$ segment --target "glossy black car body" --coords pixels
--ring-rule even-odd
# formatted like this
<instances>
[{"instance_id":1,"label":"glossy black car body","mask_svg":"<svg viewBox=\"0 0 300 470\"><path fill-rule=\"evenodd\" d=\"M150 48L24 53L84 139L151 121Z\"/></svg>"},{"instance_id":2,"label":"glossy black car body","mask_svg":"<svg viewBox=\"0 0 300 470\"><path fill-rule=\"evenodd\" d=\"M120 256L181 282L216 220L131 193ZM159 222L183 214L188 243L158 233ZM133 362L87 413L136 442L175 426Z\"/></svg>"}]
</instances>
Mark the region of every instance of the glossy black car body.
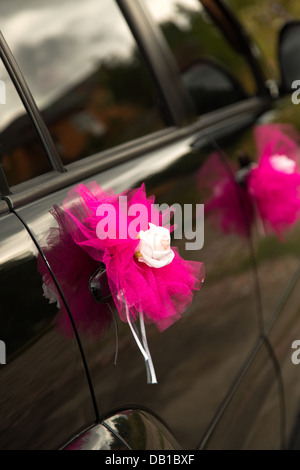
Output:
<instances>
[{"instance_id":1,"label":"glossy black car body","mask_svg":"<svg viewBox=\"0 0 300 470\"><path fill-rule=\"evenodd\" d=\"M290 447L299 407L300 382L296 367L291 360L291 345L300 335L299 306L299 226L283 242L255 231L245 238L220 232L210 220L205 221L205 242L202 250L186 251L184 241L175 241L183 258L205 262L207 280L182 319L161 334L152 326L146 330L158 378L158 385L147 385L144 365L127 324L119 322L119 354L115 365L115 330L113 326L99 338L93 339L79 332L74 321L74 332L66 338L56 327L57 308L44 297L37 262L41 257L55 280L56 273L42 252L45 240L55 222L50 212L54 204L61 205L69 189L78 183L93 181L119 192L145 182L148 194L154 194L159 203L205 204L205 197L198 181L199 171L211 154L215 154L231 180L235 182L235 173L229 168L245 152L254 160L253 127L262 122L288 122L298 112L289 97L279 96L271 75L267 76L250 40L235 17L221 0L202 1L201 14L209 26L214 21L221 37L246 65L233 76L229 60L227 70L214 64L214 56L186 64L177 63L167 40L170 22L161 29L142 1L118 0L115 6L127 21L147 69L147 77L140 75L140 83L153 86L159 120L152 109L139 118L140 104L129 110L123 96L122 107L104 112L102 96L92 75L62 91L45 105L36 104L34 76L26 75L26 63L21 64L25 49L20 50L7 23L1 24L0 55L7 72L7 89L14 86L24 106L23 114L14 115L1 130L0 217L0 340L6 344L5 364L0 364L0 449L7 449L270 449ZM87 113L81 102L90 88L100 100L107 131L93 121L95 131L81 141L76 133L64 141L64 129ZM214 88L195 93L192 83L194 66L220 74L229 86L229 93ZM124 137L111 143L111 121ZM113 60L102 65L112 81ZM157 120L157 127L139 131L138 120L145 126ZM76 138L76 148L82 144L82 155L70 152ZM115 116L125 115L126 133ZM120 92L117 84L109 96L111 101ZM248 91L239 79L251 80ZM9 18L5 6L2 18ZM137 117L127 122L129 114Z\"/></svg>"}]
</instances>

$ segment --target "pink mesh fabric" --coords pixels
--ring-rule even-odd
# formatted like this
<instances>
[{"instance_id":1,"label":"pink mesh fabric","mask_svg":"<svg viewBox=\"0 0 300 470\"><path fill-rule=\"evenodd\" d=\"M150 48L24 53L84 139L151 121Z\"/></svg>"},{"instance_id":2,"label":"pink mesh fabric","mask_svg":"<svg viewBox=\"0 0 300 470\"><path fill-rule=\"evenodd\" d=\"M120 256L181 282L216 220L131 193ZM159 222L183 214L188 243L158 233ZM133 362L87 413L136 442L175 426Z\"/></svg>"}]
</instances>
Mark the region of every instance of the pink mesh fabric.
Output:
<instances>
[{"instance_id":1,"label":"pink mesh fabric","mask_svg":"<svg viewBox=\"0 0 300 470\"><path fill-rule=\"evenodd\" d=\"M146 323L154 323L161 332L177 320L192 302L194 291L199 290L204 278L204 268L202 263L186 261L181 258L177 250L173 249L175 255L173 260L169 265L159 268L152 268L138 261L135 255L139 242L138 238L129 237L129 227L136 222L135 204L142 204L145 208L136 227L136 232L149 229L149 222L153 221L153 216L163 224L166 214L160 214L153 205L155 201L153 196L147 198L144 185L137 189L131 189L121 194L115 194L111 191L105 191L94 181L87 186L81 184L71 190L68 194L63 205L66 216L67 231L78 248L88 254L91 262L103 262L106 266L109 285L117 308L122 321L126 321L124 301L127 305L130 313L130 318L133 322L138 318L139 312L143 312ZM116 237L109 236L105 239L100 239L97 234L97 224L107 216L96 215L100 204L110 204L115 208L116 222ZM120 198L127 196L127 213L124 213ZM128 214L132 209L132 216Z\"/></svg>"},{"instance_id":2,"label":"pink mesh fabric","mask_svg":"<svg viewBox=\"0 0 300 470\"><path fill-rule=\"evenodd\" d=\"M300 210L300 175L298 167L299 159L299 150L297 142L299 142L299 138L293 126L275 124L259 126L255 129L255 138L258 151L259 159L257 167L251 171L248 181L248 191L267 232L275 232L282 240L283 232L291 227L299 220ZM276 160L282 160L281 164L276 164Z\"/></svg>"},{"instance_id":3,"label":"pink mesh fabric","mask_svg":"<svg viewBox=\"0 0 300 470\"><path fill-rule=\"evenodd\" d=\"M254 214L253 205L246 188L238 183L234 178L235 170L231 168L227 170L217 154L212 154L205 163L198 174L198 185L201 192L205 191L208 195L205 204L205 213L212 223L218 227L224 234L235 233L241 236L249 236L250 232L250 228L253 222Z\"/></svg>"},{"instance_id":4,"label":"pink mesh fabric","mask_svg":"<svg viewBox=\"0 0 300 470\"><path fill-rule=\"evenodd\" d=\"M89 290L88 283L89 279L92 274L98 267L98 263L92 258L74 242L69 231L68 215L56 205L51 212L53 216L57 221L58 227L51 228L48 237L42 247L44 253L62 290L62 292L71 311L76 326L79 332L96 339L110 326L112 320L110 312L107 305L101 305L96 303ZM43 259L39 256L38 263L38 269L42 276L46 288L53 292L59 301L59 314L55 319L55 323L61 332L68 337L72 337L74 333L73 327L67 310L59 294L53 279Z\"/></svg>"}]
</instances>

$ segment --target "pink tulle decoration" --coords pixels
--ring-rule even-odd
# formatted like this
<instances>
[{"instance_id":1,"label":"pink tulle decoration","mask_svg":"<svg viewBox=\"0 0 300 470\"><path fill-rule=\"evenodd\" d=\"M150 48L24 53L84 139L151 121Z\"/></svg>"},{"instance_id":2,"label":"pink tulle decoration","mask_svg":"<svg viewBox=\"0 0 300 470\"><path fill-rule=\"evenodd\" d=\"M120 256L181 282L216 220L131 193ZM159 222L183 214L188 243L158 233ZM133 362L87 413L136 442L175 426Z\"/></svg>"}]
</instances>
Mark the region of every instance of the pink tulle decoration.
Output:
<instances>
[{"instance_id":1,"label":"pink tulle decoration","mask_svg":"<svg viewBox=\"0 0 300 470\"><path fill-rule=\"evenodd\" d=\"M63 294L72 314L73 319L78 332L96 339L109 327L112 321L111 313L106 305L100 305L95 302L89 290L88 283L90 276L98 268L98 263L94 260L74 242L69 231L68 214L55 205L51 213L57 222L58 226L51 228L46 240L42 247L44 253L62 290ZM64 303L61 298L54 281L43 259L39 256L38 263L38 269L42 276L45 295L51 303L56 303L59 309L59 313L55 319L55 323L61 332L68 337L72 337L74 333L73 327L67 310Z\"/></svg>"},{"instance_id":2,"label":"pink tulle decoration","mask_svg":"<svg viewBox=\"0 0 300 470\"><path fill-rule=\"evenodd\" d=\"M149 230L149 224L154 218L157 225L162 225L167 214L161 214L154 205L154 196L147 198L144 185L137 189L132 189L120 194L115 194L111 191L105 191L94 181L87 186L80 184L69 192L64 202L64 210L68 217L68 230L73 240L80 249L85 251L93 262L103 262L106 267L109 286L116 306L122 321L127 321L126 310L133 322L142 314L146 323L154 323L161 332L177 320L191 303L195 291L199 289L204 279L203 263L187 261L181 258L176 249L172 248L174 257L171 263L157 269L139 261L136 255L140 241L137 236L133 238L128 231L136 224L136 232ZM105 229L106 212L99 215L99 207L104 208L109 206L114 208L115 220L114 233L107 233L106 239L100 239L98 231L100 221L104 222L101 228ZM143 206L144 210L138 217L134 210L137 204ZM125 197L127 208L123 207Z\"/></svg>"},{"instance_id":3,"label":"pink tulle decoration","mask_svg":"<svg viewBox=\"0 0 300 470\"><path fill-rule=\"evenodd\" d=\"M256 142L259 153L259 161L257 167L252 169L248 179L248 191L267 232L275 232L282 240L283 232L290 228L299 220L300 210L300 175L297 163L299 160L299 149L296 141L300 139L292 126L269 125L265 125L256 128L255 133Z\"/></svg>"},{"instance_id":4,"label":"pink tulle decoration","mask_svg":"<svg viewBox=\"0 0 300 470\"><path fill-rule=\"evenodd\" d=\"M294 127L290 125L270 124L255 127L254 136L257 152L257 163L250 163L239 170L235 169L227 163L226 167L217 154L212 154L203 166L198 175L198 183L201 191L210 189L211 193L205 203L205 210L206 214L213 216L213 220L224 233L233 232L243 236L249 235L256 216L260 219L266 232L275 232L281 241L284 232L294 225L299 219L300 213L300 173L298 167L300 161L299 142L300 138Z\"/></svg>"},{"instance_id":5,"label":"pink tulle decoration","mask_svg":"<svg viewBox=\"0 0 300 470\"><path fill-rule=\"evenodd\" d=\"M233 168L225 168L224 164L220 159L218 154L212 154L207 160L201 169L198 174L198 186L201 191L206 190L209 194L208 198L205 202L205 214L210 217L214 224L221 229L224 234L235 233L241 236L248 236L250 232L250 228L254 217L254 213L252 203L244 185L240 185L234 177L235 171Z\"/></svg>"},{"instance_id":6,"label":"pink tulle decoration","mask_svg":"<svg viewBox=\"0 0 300 470\"><path fill-rule=\"evenodd\" d=\"M300 161L300 154L299 147L300 137L293 125L287 124L267 124L256 126L254 130L254 137L256 146L257 160L258 162L269 158L273 155L284 155L293 160L299 165Z\"/></svg>"}]
</instances>

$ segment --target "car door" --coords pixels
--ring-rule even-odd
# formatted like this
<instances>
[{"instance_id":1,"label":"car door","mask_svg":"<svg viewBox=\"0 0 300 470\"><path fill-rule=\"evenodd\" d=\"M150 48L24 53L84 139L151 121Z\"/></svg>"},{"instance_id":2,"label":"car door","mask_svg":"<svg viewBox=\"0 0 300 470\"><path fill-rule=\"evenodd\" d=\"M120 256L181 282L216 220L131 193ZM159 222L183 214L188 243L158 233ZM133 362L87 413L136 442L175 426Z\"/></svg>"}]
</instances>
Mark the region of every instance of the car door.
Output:
<instances>
[{"instance_id":1,"label":"car door","mask_svg":"<svg viewBox=\"0 0 300 470\"><path fill-rule=\"evenodd\" d=\"M291 359L291 346L297 335L298 328L297 301L298 264L297 245L299 224L293 224L279 236L273 231L265 230L260 220L251 227L251 250L257 275L258 303L261 314L260 324L264 329L264 335L269 334L265 344L273 361L278 381L277 385L280 398L281 430L281 445L288 442L298 413L298 382L294 363ZM261 4L230 2L243 22L267 51L266 60L261 62L260 72L249 57L249 50L255 51L256 58L260 58L260 53L252 42L248 32L241 27L223 2L204 2L203 5L216 21L236 52L243 50L249 61L254 76L261 83L261 71L265 70L265 89L269 88L271 96L279 96L274 76L280 85L280 72L270 74L270 68L283 69L282 64L276 63L277 57L273 56L278 42L280 27L297 15L297 8L288 8L281 2L274 8L267 2ZM219 150L232 164L238 178L240 174L238 170L245 161L258 163L267 145L273 146L273 152L281 139L292 144L297 154L299 124L298 109L291 101L290 89L288 94L275 101L273 112L266 113L255 123L261 126L247 127L234 139L225 140L215 135ZM265 402L266 410L257 413L258 405L254 394L260 393L262 385L258 386L251 371L255 366L256 358L243 377L243 381L236 389L236 395L230 395L200 446L226 446L236 433L242 441L244 437L243 417L236 415L236 408L252 415L254 421L267 413L271 416L277 406L272 398ZM206 49L211 57L219 59L238 76L240 64L238 60L230 60L230 55L224 51L222 56L215 46L216 36L210 32ZM166 19L162 23L162 28L180 68L189 58L187 53L181 54L171 33L171 28ZM272 418L253 424L252 443L248 441L246 446L260 446L261 433L271 436L270 425ZM211 88L197 76L196 85L191 74L189 85L194 100L202 99L201 95L196 95L197 88ZM232 213L228 212L229 221L225 224L225 218L218 221L220 233L227 231L237 231L238 225L230 226ZM230 27L215 8L215 3L232 22ZM200 48L195 47L193 60L201 58ZM203 33L208 30L210 21L206 19L203 24ZM281 148L281 153L292 156L286 145ZM248 87L249 72L241 75L245 78L244 86ZM184 31L186 38L186 52L190 43L189 35ZM214 204L217 209L217 203L226 202L216 198ZM162 14L157 7L156 12L158 19ZM190 2L187 8L196 8ZM150 2L149 7L153 6L155 16L155 6ZM246 417L247 426L251 426ZM182 47L182 40L177 42ZM253 22L254 17L259 21Z\"/></svg>"},{"instance_id":2,"label":"car door","mask_svg":"<svg viewBox=\"0 0 300 470\"><path fill-rule=\"evenodd\" d=\"M54 141L64 151L64 163L82 158L84 152L90 152L103 134L109 144L100 145L102 149L109 145L110 140L123 142L132 132L138 136L148 130L162 127L160 114L143 102L127 104L129 91L122 103L111 104L110 89L102 97L96 87L91 91L94 98L108 103L103 122L97 118L97 108L82 109L80 102L85 98L85 86L89 89L90 82L84 83L77 88L74 84L78 77L71 77L73 95L62 111L55 109L54 114L46 108L46 121L52 125L49 133L33 100L29 89L5 40L1 34L1 84L3 112L1 126L1 304L1 410L2 435L1 448L52 449L63 447L82 431L86 431L84 442L76 440L76 449L85 445L95 448L130 448L108 425L92 427L99 419L99 411L81 340L70 308L50 263L44 255L42 248L54 219L47 210L54 205L55 191L52 184L63 187L80 179L75 173L69 181L55 147ZM45 278L51 279L60 291L62 298L51 298L52 291L46 286ZM4 11L2 17L12 21L19 12L14 4L9 9ZM152 439L153 418L148 422L146 416L139 416ZM141 95L148 80L141 69ZM156 424L159 434L156 439L161 441L164 430ZM136 120L134 131L123 124ZM57 312L64 309L67 315L61 319ZM126 25L120 14L119 22L126 32ZM57 202L62 203L64 191L57 196ZM43 20L44 9L37 10ZM110 132L106 137L106 125L110 125ZM22 45L21 58L27 55ZM41 196L51 197L47 204ZM93 174L94 170L88 169L87 174ZM105 16L105 22L109 25L109 18ZM90 59L94 60L93 51Z\"/></svg>"},{"instance_id":3,"label":"car door","mask_svg":"<svg viewBox=\"0 0 300 470\"><path fill-rule=\"evenodd\" d=\"M112 2L91 2L83 12L79 4L70 11L65 3L60 4L60 22L54 32L42 9L37 8L24 33L25 41L15 37L10 26L14 13L2 29L19 63L58 151L48 147L48 152L57 163L56 171L25 177L19 170L20 159L12 166L9 152L1 159L11 192L8 200L47 260L60 288L60 292L75 322L95 397L94 405L99 412L98 416L133 447L151 448L151 439L135 439L137 429L141 430L141 410L147 409L166 423L183 448L208 447L226 448L281 447L284 440L283 430L284 416L280 371L272 349L262 333L264 322L248 214L245 209L234 171L238 152L253 148L252 129L271 107L271 100L254 59L243 51L237 52L230 42L226 47L221 31L198 2L182 3L182 8L176 11L171 1L161 30L154 11L147 13L145 2L117 2L121 9ZM72 248L62 263L54 251L49 250L52 235L58 233L58 213L53 212L54 204L61 208L68 191L79 183L89 184L94 180L106 189L111 188L117 193L146 183L147 194L154 194L157 202L195 210L186 216L187 238L172 240L184 259L205 263L206 278L192 305L179 321L161 333L152 325L147 326L147 336L158 380L156 385L147 385L145 366L128 324L118 319L115 324L108 305L97 305L88 289L88 282L97 265L83 257ZM231 202L238 215L240 232L223 230L220 221L226 212L222 209L205 218L205 236L203 245L196 212L197 205L208 204L213 189L225 183L233 188ZM46 292L54 317L54 327L64 335L69 332L69 321L58 298ZM173 33L174 47L182 43L181 57L187 60L182 69L161 31ZM199 65L209 78L209 91L200 94L195 76ZM187 30L195 67L189 67L182 37ZM210 60L195 62L199 44L210 47ZM37 156L31 142L25 142L21 134L20 153L29 147L36 164ZM229 20L217 1L213 3L219 16L227 25ZM104 329L100 318L80 316L86 311L109 319ZM43 271L36 265L35 280L43 287ZM199 22L205 33L204 37L192 37ZM224 64L218 66L214 63L218 49ZM86 303L78 317L79 294ZM41 36L29 24L43 25ZM238 67L232 74L227 71L236 63ZM133 35L120 13L125 15Z\"/></svg>"},{"instance_id":4,"label":"car door","mask_svg":"<svg viewBox=\"0 0 300 470\"><path fill-rule=\"evenodd\" d=\"M295 224L292 229L283 234L281 239L273 235L263 236L260 230L256 235L254 241L258 275L261 288L262 303L266 327L273 348L280 365L285 392L286 424L287 441L294 449L299 446L297 438L299 431L298 411L299 407L299 387L298 366L293 355L297 354L297 343L299 336L299 287L299 255L298 251L299 229L299 224ZM294 137L298 147L297 135L299 131L299 106L292 96L295 90L292 86L294 80L298 80L298 67L295 53L290 56L287 51L294 49L289 41L293 40L296 46L299 42L297 38L297 28L299 16L299 5L293 4L287 5L284 1L279 1L273 6L266 2L260 2L259 9L251 2L244 2L243 5L233 1L227 2L234 8L244 26L248 28L250 34L256 37L261 49L264 53L266 69L273 70L273 74L281 85L281 89L284 93L272 117L279 124L285 123L294 129ZM288 23L295 24L295 37L289 35L289 27L284 28ZM293 79L286 81L285 75L292 72ZM279 64L277 58L281 58ZM278 38L280 32L280 41Z\"/></svg>"},{"instance_id":5,"label":"car door","mask_svg":"<svg viewBox=\"0 0 300 470\"><path fill-rule=\"evenodd\" d=\"M37 270L37 260L39 256L39 249L27 226L12 210L11 203L1 200L10 194L4 174L1 167L0 256L0 277L1 281L0 298L0 324L1 350L0 381L1 449L15 450L28 449L56 449L75 434L96 421L96 411L93 404L88 378L80 348L75 336L67 341L53 327L53 322L56 312L56 307L48 303L44 296L40 276ZM30 164L30 154L26 159L26 147L23 153L18 140L18 120L13 119L10 128L10 139L5 139L4 130L10 117L3 107L1 118L1 144L2 158L10 154L12 167L15 163L14 157L19 160L18 172L36 172L37 168ZM14 103L23 114L23 122L27 138L36 149L42 165L48 168L48 163L43 149L28 118L6 71L1 63L1 78L6 86L6 97L8 105Z\"/></svg>"}]
</instances>

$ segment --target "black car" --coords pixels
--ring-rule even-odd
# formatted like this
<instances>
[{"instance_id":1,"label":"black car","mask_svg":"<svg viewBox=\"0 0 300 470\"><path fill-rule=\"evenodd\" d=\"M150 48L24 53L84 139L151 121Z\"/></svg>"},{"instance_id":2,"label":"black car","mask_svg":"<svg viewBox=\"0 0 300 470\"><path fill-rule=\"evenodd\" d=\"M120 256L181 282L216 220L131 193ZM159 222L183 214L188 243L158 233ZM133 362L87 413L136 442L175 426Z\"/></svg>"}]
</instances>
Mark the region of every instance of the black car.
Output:
<instances>
[{"instance_id":1,"label":"black car","mask_svg":"<svg viewBox=\"0 0 300 470\"><path fill-rule=\"evenodd\" d=\"M260 163L256 137L258 129L278 129L296 145L300 121L297 107L299 40L296 5L283 6L283 2L218 0L104 0L22 1L12 0L0 4L0 152L0 449L174 450L179 449L274 449L297 448L300 393L297 349L300 338L300 226L294 219L283 233L265 229L258 213L248 208L247 177ZM147 384L145 364L128 323L118 317L108 289L98 265L85 258L77 272L76 265L82 249L67 242L64 253L51 243L51 235L58 227L55 210L64 210L63 202L71 189L82 183L87 186L93 182L117 194L144 184L149 197L154 194L156 203L205 208L204 242L187 250L186 238L171 240L183 259L205 264L205 281L189 307L173 325L160 332L154 324L146 325L148 342L158 384ZM233 191L229 205L211 204L225 182ZM99 316L85 329L78 319L78 308L83 316L99 309ZM45 277L51 279L60 298L45 289ZM250 33L265 47L266 59L254 43ZM98 324L101 314L110 321L101 332ZM67 330L60 327L65 314L69 321ZM279 60L274 53L277 36ZM195 230L188 241L196 242ZM191 215L195 228L196 212Z\"/></svg>"}]
</instances>

